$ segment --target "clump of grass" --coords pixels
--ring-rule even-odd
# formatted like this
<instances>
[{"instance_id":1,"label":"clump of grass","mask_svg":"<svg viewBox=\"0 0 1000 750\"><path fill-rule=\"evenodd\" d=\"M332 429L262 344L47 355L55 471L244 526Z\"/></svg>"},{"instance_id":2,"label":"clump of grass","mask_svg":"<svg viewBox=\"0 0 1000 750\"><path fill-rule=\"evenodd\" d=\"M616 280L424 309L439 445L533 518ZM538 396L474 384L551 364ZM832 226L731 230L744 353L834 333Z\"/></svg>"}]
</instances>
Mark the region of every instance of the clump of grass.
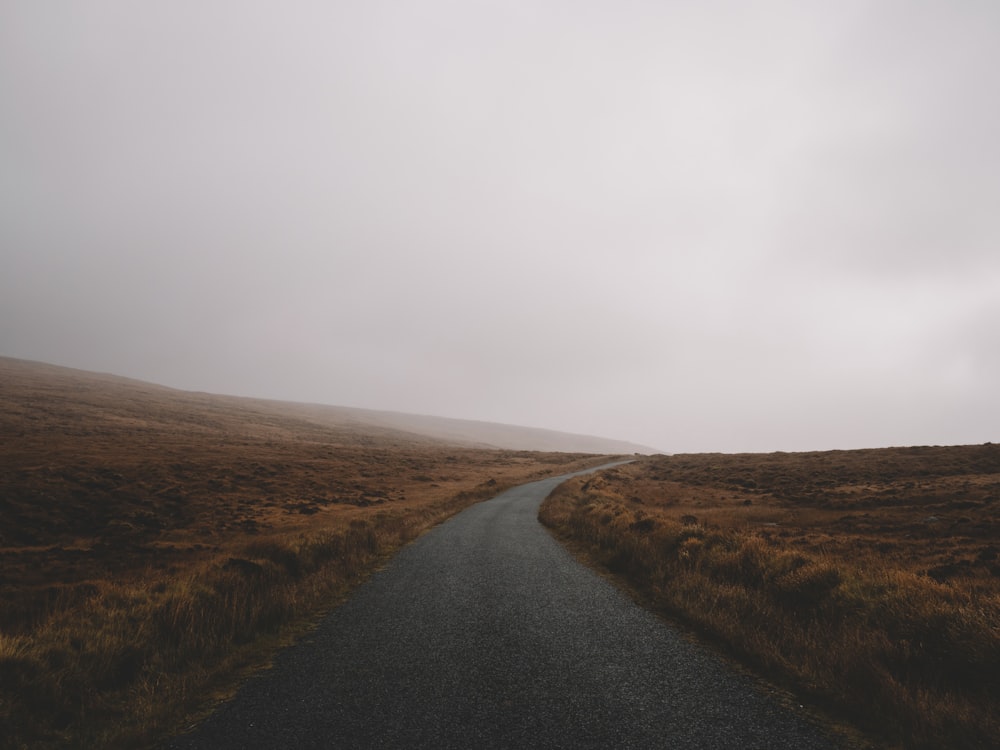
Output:
<instances>
[{"instance_id":1,"label":"clump of grass","mask_svg":"<svg viewBox=\"0 0 1000 750\"><path fill-rule=\"evenodd\" d=\"M623 577L658 608L687 621L763 671L840 710L866 728L908 748L992 748L1000 734L997 692L1000 688L1000 596L957 582L946 584L895 567L876 556L851 560L798 551L752 527L715 528L676 520L621 501L617 493L576 480L559 487L542 506L539 519L563 538L584 544L601 564Z\"/></svg>"}]
</instances>

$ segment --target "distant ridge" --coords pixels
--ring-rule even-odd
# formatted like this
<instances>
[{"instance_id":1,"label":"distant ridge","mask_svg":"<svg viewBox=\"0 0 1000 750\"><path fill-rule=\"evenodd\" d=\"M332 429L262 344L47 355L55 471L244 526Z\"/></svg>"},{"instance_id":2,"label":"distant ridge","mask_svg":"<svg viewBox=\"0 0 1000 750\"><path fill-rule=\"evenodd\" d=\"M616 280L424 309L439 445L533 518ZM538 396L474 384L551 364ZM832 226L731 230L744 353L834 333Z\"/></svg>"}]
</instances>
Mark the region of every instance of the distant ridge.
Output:
<instances>
[{"instance_id":1,"label":"distant ridge","mask_svg":"<svg viewBox=\"0 0 1000 750\"><path fill-rule=\"evenodd\" d=\"M332 409L361 424L376 426L405 431L452 443L504 449L606 454L658 454L655 449L637 444L594 436L497 423L343 407L317 407Z\"/></svg>"},{"instance_id":2,"label":"distant ridge","mask_svg":"<svg viewBox=\"0 0 1000 750\"><path fill-rule=\"evenodd\" d=\"M226 424L238 425L232 418L235 410L247 418L261 420L277 426L276 420L295 420L334 430L366 433L403 440L425 440L462 446L516 450L606 454L658 453L655 449L629 442L531 427L338 406L260 399L186 391L119 376L0 356L0 402L46 392L59 393L63 400L68 392L89 406L88 413L124 416L144 400L153 401L172 414L172 418L186 421L194 414L209 415L218 428L225 429Z\"/></svg>"}]
</instances>

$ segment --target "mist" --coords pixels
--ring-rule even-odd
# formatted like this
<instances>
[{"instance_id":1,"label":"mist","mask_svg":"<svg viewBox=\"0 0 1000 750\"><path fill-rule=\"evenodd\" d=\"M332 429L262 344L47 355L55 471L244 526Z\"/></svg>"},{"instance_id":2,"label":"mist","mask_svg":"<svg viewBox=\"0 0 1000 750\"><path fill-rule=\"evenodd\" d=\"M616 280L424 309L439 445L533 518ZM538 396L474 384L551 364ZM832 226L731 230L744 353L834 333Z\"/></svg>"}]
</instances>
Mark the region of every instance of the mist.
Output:
<instances>
[{"instance_id":1,"label":"mist","mask_svg":"<svg viewBox=\"0 0 1000 750\"><path fill-rule=\"evenodd\" d=\"M179 388L519 424L634 441L668 452L802 450L997 441L1000 418L1000 144L1000 6L986 2L687 3L445 2L420 3L110 2L0 4L0 354L125 375Z\"/></svg>"}]
</instances>

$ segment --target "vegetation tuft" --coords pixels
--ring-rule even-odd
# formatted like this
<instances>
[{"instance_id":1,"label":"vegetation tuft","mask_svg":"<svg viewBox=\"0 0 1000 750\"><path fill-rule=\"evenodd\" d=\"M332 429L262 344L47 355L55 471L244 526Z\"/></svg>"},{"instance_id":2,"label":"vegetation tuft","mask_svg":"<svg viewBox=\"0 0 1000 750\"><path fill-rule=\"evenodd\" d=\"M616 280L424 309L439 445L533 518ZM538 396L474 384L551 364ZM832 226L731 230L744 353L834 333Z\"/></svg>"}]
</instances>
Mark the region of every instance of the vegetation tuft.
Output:
<instances>
[{"instance_id":1,"label":"vegetation tuft","mask_svg":"<svg viewBox=\"0 0 1000 750\"><path fill-rule=\"evenodd\" d=\"M758 456L662 456L562 485L543 505L539 518L562 538L577 543L660 610L686 621L771 677L793 687L847 716L872 735L908 748L991 748L1000 736L1000 580L994 553L1000 483L1000 446L962 447Z\"/></svg>"}]
</instances>

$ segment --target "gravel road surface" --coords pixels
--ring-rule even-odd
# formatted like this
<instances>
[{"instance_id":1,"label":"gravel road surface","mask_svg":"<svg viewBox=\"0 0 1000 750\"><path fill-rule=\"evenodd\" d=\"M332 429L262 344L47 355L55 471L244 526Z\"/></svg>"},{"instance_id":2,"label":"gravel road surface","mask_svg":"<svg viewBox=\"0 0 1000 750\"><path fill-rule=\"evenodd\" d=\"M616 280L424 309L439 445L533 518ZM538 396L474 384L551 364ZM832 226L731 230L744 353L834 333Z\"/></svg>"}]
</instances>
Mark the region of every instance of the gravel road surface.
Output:
<instances>
[{"instance_id":1,"label":"gravel road surface","mask_svg":"<svg viewBox=\"0 0 1000 750\"><path fill-rule=\"evenodd\" d=\"M254 677L195 732L173 739L169 748L463 748L696 748L717 749L786 748L800 750L839 748L841 744L703 648L694 645L576 561L541 527L536 517L539 504L566 476L523 485L472 507L418 539L332 613L311 637L279 654L273 669Z\"/></svg>"}]
</instances>

